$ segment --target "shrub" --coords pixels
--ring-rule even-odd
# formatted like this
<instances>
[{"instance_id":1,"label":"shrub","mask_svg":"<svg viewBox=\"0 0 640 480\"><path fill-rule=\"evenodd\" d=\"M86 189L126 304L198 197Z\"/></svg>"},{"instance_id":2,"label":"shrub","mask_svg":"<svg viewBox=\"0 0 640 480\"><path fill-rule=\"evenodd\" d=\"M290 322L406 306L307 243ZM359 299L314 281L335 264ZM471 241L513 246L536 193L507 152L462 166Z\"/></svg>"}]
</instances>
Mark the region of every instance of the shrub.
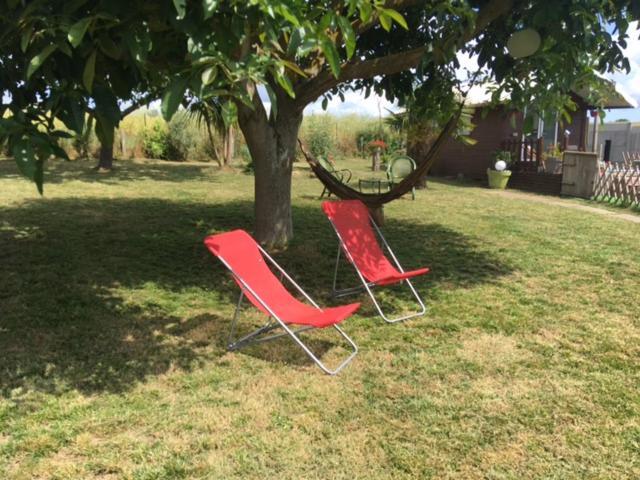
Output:
<instances>
[{"instance_id":1,"label":"shrub","mask_svg":"<svg viewBox=\"0 0 640 480\"><path fill-rule=\"evenodd\" d=\"M162 159L169 159L169 153L170 147L169 136L167 128L157 123L148 128L143 131L143 151L145 156L149 158Z\"/></svg>"},{"instance_id":2,"label":"shrub","mask_svg":"<svg viewBox=\"0 0 640 480\"><path fill-rule=\"evenodd\" d=\"M324 115L315 115L310 118L305 136L308 147L312 155L327 158L335 153L335 146L334 137L331 131L331 117Z\"/></svg>"}]
</instances>

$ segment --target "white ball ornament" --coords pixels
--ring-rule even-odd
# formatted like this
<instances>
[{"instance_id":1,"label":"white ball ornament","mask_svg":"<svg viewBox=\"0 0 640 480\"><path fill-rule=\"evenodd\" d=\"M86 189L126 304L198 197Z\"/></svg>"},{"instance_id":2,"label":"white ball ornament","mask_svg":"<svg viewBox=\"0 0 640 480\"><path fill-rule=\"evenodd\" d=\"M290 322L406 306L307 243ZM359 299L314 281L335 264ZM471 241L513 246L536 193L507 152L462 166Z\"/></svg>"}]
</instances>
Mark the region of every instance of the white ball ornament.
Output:
<instances>
[{"instance_id":1,"label":"white ball ornament","mask_svg":"<svg viewBox=\"0 0 640 480\"><path fill-rule=\"evenodd\" d=\"M507 167L506 161L500 160L495 163L495 170L500 171L504 171Z\"/></svg>"}]
</instances>

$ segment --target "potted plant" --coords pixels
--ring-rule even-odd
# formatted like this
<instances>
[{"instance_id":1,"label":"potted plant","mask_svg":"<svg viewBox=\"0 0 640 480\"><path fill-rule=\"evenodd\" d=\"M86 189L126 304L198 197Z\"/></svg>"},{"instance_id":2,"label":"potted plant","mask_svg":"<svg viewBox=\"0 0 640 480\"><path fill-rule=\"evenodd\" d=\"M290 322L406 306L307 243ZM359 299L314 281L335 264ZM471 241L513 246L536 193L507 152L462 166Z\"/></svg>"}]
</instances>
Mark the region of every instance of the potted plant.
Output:
<instances>
[{"instance_id":1,"label":"potted plant","mask_svg":"<svg viewBox=\"0 0 640 480\"><path fill-rule=\"evenodd\" d=\"M546 153L546 156L543 156L544 160L544 169L546 173L550 173L554 174L561 173L562 169L562 153L558 145L551 145Z\"/></svg>"},{"instance_id":2,"label":"potted plant","mask_svg":"<svg viewBox=\"0 0 640 480\"><path fill-rule=\"evenodd\" d=\"M493 170L491 167L487 169L489 188L500 189L505 189L512 172L508 168L511 163L511 153L508 151L498 151L494 154L493 165Z\"/></svg>"}]
</instances>

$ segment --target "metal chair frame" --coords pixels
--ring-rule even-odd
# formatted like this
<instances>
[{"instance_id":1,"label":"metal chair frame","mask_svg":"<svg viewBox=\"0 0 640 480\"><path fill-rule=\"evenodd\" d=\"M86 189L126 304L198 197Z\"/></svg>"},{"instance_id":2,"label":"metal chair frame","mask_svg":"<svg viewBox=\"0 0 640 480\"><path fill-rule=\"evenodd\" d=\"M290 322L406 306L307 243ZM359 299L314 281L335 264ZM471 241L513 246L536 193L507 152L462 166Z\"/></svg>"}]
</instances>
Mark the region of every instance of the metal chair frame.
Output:
<instances>
[{"instance_id":1,"label":"metal chair frame","mask_svg":"<svg viewBox=\"0 0 640 480\"><path fill-rule=\"evenodd\" d=\"M372 288L378 286L373 282L368 282L357 267L355 262L349 251L346 249L345 244L339 232L334 225L330 220L330 222L339 240L332 286L332 295L335 299L365 291L368 293L376 309L385 322L390 323L395 323L407 320L421 316L426 313L427 308L409 279L405 279L398 283L406 283L420 307L418 311L393 319L387 317L375 297ZM338 272L342 250L344 250L345 254L355 270L363 285L338 290L336 289ZM403 269L373 218L369 214L369 220L382 244L386 248L399 271L404 274Z\"/></svg>"},{"instance_id":2,"label":"metal chair frame","mask_svg":"<svg viewBox=\"0 0 640 480\"><path fill-rule=\"evenodd\" d=\"M347 169L336 169L329 161L319 157L318 159L322 166L326 170L338 179L342 183L349 184L352 178L352 174L351 170ZM322 199L326 194L328 199L332 194L325 185L319 198Z\"/></svg>"},{"instance_id":3,"label":"metal chair frame","mask_svg":"<svg viewBox=\"0 0 640 480\"><path fill-rule=\"evenodd\" d=\"M313 326L303 326L297 329L290 328L271 308L241 277L237 275L223 257L218 257L229 270L241 286L241 291L232 320L227 345L228 351L235 351L249 345L271 341L289 334L293 339L316 364L319 368L329 375L334 375L341 371L358 353L358 347L350 337L337 325L332 325L351 347L352 353L334 369L328 368L299 337L300 333L317 328ZM245 295L245 290L260 303L270 316L266 324L252 332L234 340L237 322ZM258 249L280 273L280 279L286 278L306 300L318 310L322 310L319 306L286 272L259 244ZM285 329L282 333L265 336L260 336L279 328Z\"/></svg>"},{"instance_id":4,"label":"metal chair frame","mask_svg":"<svg viewBox=\"0 0 640 480\"><path fill-rule=\"evenodd\" d=\"M397 176L393 174L393 167L396 161L401 160L408 160L412 166L412 170L416 170L416 165L414 160L410 157L406 155L400 155L391 160L388 164L386 170L386 174L388 179L389 185L389 190L391 190L395 184L399 183L404 177ZM412 200L415 200L415 187L412 187L411 191L412 195Z\"/></svg>"}]
</instances>

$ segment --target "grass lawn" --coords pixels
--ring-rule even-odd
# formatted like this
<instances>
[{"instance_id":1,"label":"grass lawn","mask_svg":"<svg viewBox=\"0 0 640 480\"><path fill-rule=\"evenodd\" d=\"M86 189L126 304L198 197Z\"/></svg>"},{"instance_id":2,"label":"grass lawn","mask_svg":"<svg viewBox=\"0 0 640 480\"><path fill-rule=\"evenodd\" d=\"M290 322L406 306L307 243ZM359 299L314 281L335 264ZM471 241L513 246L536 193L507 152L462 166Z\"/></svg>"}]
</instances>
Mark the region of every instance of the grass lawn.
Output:
<instances>
[{"instance_id":1,"label":"grass lawn","mask_svg":"<svg viewBox=\"0 0 640 480\"><path fill-rule=\"evenodd\" d=\"M324 376L288 338L232 354L225 351L226 334L238 291L221 265L203 247L202 240L208 233L252 226L252 176L202 165L126 162L110 175L89 173L89 162L51 165L43 198L17 174L14 163L0 160L0 478L163 479L193 478L366 479L411 478L640 478L640 225L584 212L498 196L482 188L434 181L411 202L410 195L386 207L385 235L407 269L429 265L433 272L415 282L430 308L426 317L395 325L384 325L364 296L360 313L343 325L361 347L358 357L336 377ZM276 257L322 304L328 304L336 240L319 207L320 184L299 166L294 179L295 241ZM346 352L329 332L313 332L312 346L330 365ZM399 311L410 307L402 291L385 291L384 304ZM264 319L248 310L240 325L246 330ZM346 164L360 169L356 177L369 176L364 159Z\"/></svg>"}]
</instances>

